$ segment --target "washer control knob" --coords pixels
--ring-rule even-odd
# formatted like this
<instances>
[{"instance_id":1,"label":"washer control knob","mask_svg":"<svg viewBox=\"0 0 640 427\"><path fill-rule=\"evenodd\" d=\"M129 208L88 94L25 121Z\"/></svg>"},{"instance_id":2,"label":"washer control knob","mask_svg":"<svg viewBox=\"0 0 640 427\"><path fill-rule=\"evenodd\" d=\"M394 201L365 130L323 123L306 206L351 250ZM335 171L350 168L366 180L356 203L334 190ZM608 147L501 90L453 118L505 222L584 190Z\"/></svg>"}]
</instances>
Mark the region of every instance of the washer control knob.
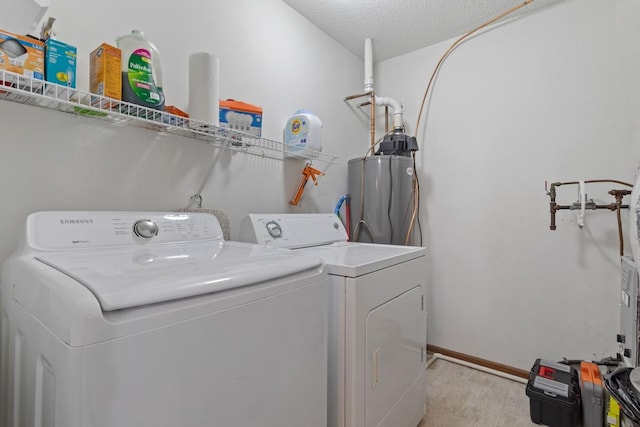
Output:
<instances>
[{"instance_id":1,"label":"washer control knob","mask_svg":"<svg viewBox=\"0 0 640 427\"><path fill-rule=\"evenodd\" d=\"M140 220L135 222L133 226L133 230L136 236L147 238L152 238L158 234L158 228L157 224L150 220Z\"/></svg>"},{"instance_id":2,"label":"washer control knob","mask_svg":"<svg viewBox=\"0 0 640 427\"><path fill-rule=\"evenodd\" d=\"M270 236L274 238L278 238L282 236L282 231L281 227L278 223L274 221L271 221L266 224L266 228Z\"/></svg>"}]
</instances>

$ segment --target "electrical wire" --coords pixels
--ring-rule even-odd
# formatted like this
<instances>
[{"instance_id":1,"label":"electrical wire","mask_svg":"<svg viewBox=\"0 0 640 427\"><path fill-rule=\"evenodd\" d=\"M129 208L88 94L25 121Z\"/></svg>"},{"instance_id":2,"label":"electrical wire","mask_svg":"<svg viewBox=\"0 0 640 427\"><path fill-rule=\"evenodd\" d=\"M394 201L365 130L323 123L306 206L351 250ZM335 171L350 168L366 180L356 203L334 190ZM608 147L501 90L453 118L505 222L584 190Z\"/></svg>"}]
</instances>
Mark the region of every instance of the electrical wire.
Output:
<instances>
[{"instance_id":1,"label":"electrical wire","mask_svg":"<svg viewBox=\"0 0 640 427\"><path fill-rule=\"evenodd\" d=\"M409 244L410 239L414 225L419 214L420 196L419 180L417 174L416 167L415 152L412 153L413 167L413 176L412 174L413 192L414 200L413 211L405 239L405 245ZM420 240L422 243L422 231L420 226Z\"/></svg>"},{"instance_id":2,"label":"electrical wire","mask_svg":"<svg viewBox=\"0 0 640 427\"><path fill-rule=\"evenodd\" d=\"M420 220L420 206L419 201L418 199L417 208L417 215L416 213L417 222L419 233L420 240L419 241L419 246L423 246L423 241L422 228ZM419 200L420 192L420 188L419 181L416 168L415 159L415 155L413 158L413 164L415 180L417 192L417 194Z\"/></svg>"},{"instance_id":3,"label":"electrical wire","mask_svg":"<svg viewBox=\"0 0 640 427\"><path fill-rule=\"evenodd\" d=\"M360 226L364 226L368 232L371 239L372 243L376 243L376 240L372 230L371 229L364 219L364 212L365 190L365 182L364 178L365 172L365 163L367 158L365 155L362 159L360 183L361 187L360 198L360 218L356 224L353 231L354 235L354 241L359 241ZM374 144L371 149L376 145ZM378 141L376 144L380 142Z\"/></svg>"},{"instance_id":4,"label":"electrical wire","mask_svg":"<svg viewBox=\"0 0 640 427\"><path fill-rule=\"evenodd\" d=\"M376 147L383 141L386 136L394 132L393 130L387 132L373 144L367 149L363 157L365 157L369 155L375 148Z\"/></svg>"},{"instance_id":5,"label":"electrical wire","mask_svg":"<svg viewBox=\"0 0 640 427\"><path fill-rule=\"evenodd\" d=\"M187 208L202 208L202 193L214 170L216 165L223 154L229 145L229 141L225 140L223 143L221 148L219 148L217 153L213 159L207 172L198 191L195 195L190 198L189 204Z\"/></svg>"}]
</instances>

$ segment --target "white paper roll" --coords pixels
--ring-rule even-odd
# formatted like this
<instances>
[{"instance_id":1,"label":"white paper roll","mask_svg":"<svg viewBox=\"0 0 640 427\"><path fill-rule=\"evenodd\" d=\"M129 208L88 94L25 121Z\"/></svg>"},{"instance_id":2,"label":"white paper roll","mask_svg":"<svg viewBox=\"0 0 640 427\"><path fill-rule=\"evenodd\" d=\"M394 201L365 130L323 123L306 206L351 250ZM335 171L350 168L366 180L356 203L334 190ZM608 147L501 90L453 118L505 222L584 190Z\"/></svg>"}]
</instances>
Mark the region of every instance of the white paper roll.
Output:
<instances>
[{"instance_id":1,"label":"white paper roll","mask_svg":"<svg viewBox=\"0 0 640 427\"><path fill-rule=\"evenodd\" d=\"M0 28L18 34L28 34L40 36L40 28L39 24L50 6L52 0L11 0L3 2L3 13L0 17Z\"/></svg>"},{"instance_id":2,"label":"white paper roll","mask_svg":"<svg viewBox=\"0 0 640 427\"><path fill-rule=\"evenodd\" d=\"M205 52L198 52L190 55L189 60L189 111L190 119L200 121L218 126L219 124L219 58L212 54Z\"/></svg>"}]
</instances>

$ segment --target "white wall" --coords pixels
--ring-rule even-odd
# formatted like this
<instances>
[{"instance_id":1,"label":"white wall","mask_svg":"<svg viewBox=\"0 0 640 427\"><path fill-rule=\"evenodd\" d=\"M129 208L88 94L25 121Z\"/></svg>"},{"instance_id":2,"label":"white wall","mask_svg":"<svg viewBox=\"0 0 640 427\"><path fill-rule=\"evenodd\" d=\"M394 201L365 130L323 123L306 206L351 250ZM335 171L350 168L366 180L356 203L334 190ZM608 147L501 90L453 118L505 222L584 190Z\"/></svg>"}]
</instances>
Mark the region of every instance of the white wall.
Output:
<instances>
[{"instance_id":1,"label":"white wall","mask_svg":"<svg viewBox=\"0 0 640 427\"><path fill-rule=\"evenodd\" d=\"M324 151L341 157L340 164L330 167L318 186L306 194L302 206L292 210L330 212L346 188L346 162L352 155L351 141L367 138L366 128L352 125L353 112L342 98L362 89L362 61L343 48L279 0L190 0L180 3L116 0L112 2L55 0L49 14L57 18L55 29L60 39L76 45L78 49L77 87L88 90L89 52L104 41L113 44L116 37L139 28L158 47L161 57L167 103L186 109L188 105L188 57L191 52L206 51L219 55L221 63L221 97L241 100L263 106L263 137L280 141L286 119L299 108L308 108L324 121ZM0 226L0 261L12 252L24 219L31 212L42 210L170 210L185 207L200 185L217 149L202 142L140 129L122 128L101 122L2 101L0 105L2 132L0 163L0 198L3 202ZM289 209L288 201L295 193L304 163L300 160L277 161L239 153L226 153L205 189L203 206L221 208L231 217L232 237L236 236L241 217L250 212L281 212ZM1 22L11 17L4 12Z\"/></svg>"},{"instance_id":2,"label":"white wall","mask_svg":"<svg viewBox=\"0 0 640 427\"><path fill-rule=\"evenodd\" d=\"M557 232L548 231L548 200L543 191L544 181L602 178L633 180L640 153L640 88L636 81L640 73L640 30L635 23L640 7L635 0L568 0L558 6L497 27L462 44L445 63L435 86L425 127L418 134L421 147L418 157L422 194L421 218L430 257L429 343L526 369L536 357L600 357L616 350L619 284L616 225L612 212L588 212L586 230L577 230L573 213L559 212ZM341 100L362 89L362 62L278 0L191 0L176 5L158 1L112 2L56 0L51 9L59 37L78 46L78 88L88 89L88 54L94 47L138 27L161 50L167 103L187 108L187 61L190 52L205 50L221 57L221 96L263 105L265 137L278 140L287 117L298 108L309 108L324 121L324 151L340 156L341 163L328 169L328 174L295 211L330 211L346 189L346 160L363 154L368 144L367 119ZM216 149L201 142L54 113L2 101L0 105L2 132L0 163L0 197L2 201L0 260L11 254L26 214L40 210L81 209L165 210L183 208L200 185ZM223 208L232 219L232 235L237 235L240 217L251 211L285 211L298 183L303 162L292 160L281 162L236 153L226 155L205 189L203 206ZM417 111L431 70L450 41L378 64L375 71L377 94L406 100L408 133L413 134ZM605 191L617 186L589 186L589 195L601 204L612 201ZM576 200L576 189L560 188L558 201L565 204Z\"/></svg>"},{"instance_id":3,"label":"white wall","mask_svg":"<svg viewBox=\"0 0 640 427\"><path fill-rule=\"evenodd\" d=\"M431 254L431 277L428 333L431 344L528 370L536 357L599 358L616 352L615 335L618 330L619 266L616 216L608 211L587 212L587 228L578 230L573 212L558 212L558 231L549 231L549 199L544 192L544 182L607 178L632 182L640 159L640 50L639 3L634 0L568 0L554 7L498 26L462 44L444 63L434 88L426 121L417 134L421 149L418 156L422 195L421 216L426 244ZM430 73L453 40L377 64L375 68L377 94L406 100L408 133L414 134L417 113ZM606 192L620 185L592 185L587 188L589 197L602 204L614 201ZM560 187L558 202L566 205L578 199L576 187Z\"/></svg>"}]
</instances>

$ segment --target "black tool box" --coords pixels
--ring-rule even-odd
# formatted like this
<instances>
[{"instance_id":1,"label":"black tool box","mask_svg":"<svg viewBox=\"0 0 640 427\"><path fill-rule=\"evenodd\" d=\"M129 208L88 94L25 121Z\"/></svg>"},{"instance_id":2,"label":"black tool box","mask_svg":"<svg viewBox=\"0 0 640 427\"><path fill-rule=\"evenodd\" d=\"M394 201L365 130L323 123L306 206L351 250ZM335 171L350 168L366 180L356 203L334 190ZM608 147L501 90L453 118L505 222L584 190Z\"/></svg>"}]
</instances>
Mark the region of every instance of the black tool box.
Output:
<instances>
[{"instance_id":1,"label":"black tool box","mask_svg":"<svg viewBox=\"0 0 640 427\"><path fill-rule=\"evenodd\" d=\"M564 364L547 361L543 359L537 359L530 372L529 378L526 389L526 394L530 400L530 415L532 422L552 427L574 427L578 425L581 409L581 400L578 370Z\"/></svg>"}]
</instances>

